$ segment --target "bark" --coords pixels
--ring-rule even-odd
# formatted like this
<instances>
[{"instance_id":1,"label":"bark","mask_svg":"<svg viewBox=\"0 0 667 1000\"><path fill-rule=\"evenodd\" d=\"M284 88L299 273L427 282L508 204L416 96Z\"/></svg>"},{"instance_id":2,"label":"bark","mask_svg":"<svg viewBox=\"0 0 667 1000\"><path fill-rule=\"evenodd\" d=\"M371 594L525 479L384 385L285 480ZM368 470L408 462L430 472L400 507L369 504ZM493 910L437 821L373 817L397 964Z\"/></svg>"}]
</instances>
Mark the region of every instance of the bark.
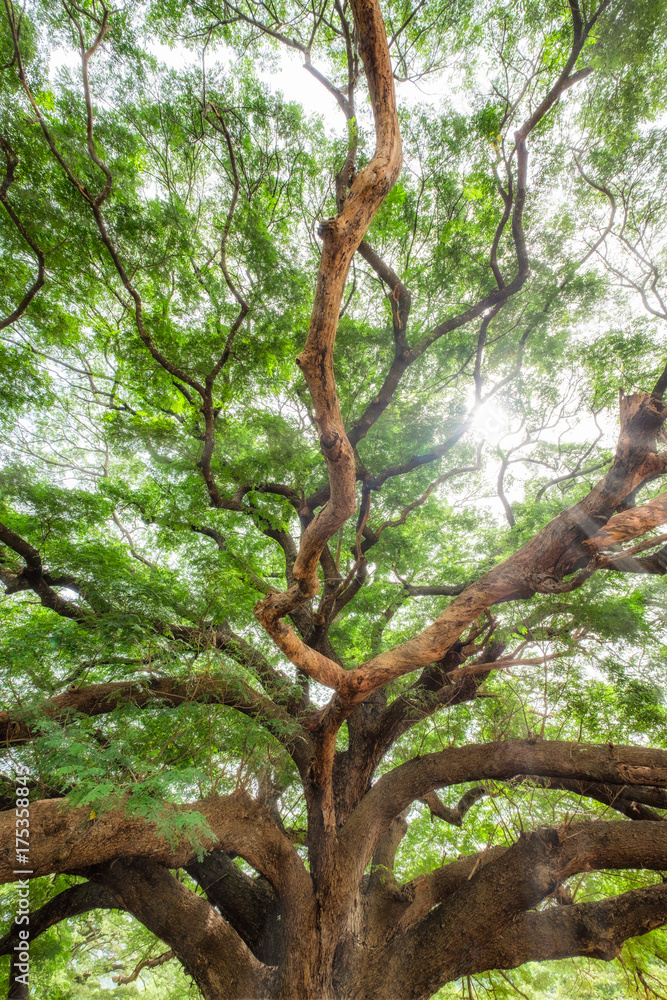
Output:
<instances>
[{"instance_id":1,"label":"bark","mask_svg":"<svg viewBox=\"0 0 667 1000\"><path fill-rule=\"evenodd\" d=\"M462 783L514 778L519 773L616 785L650 784L658 788L667 788L667 752L642 748L600 747L564 742L533 740L512 740L453 748L413 759L382 776L364 797L340 832L341 864L360 875L392 820L414 801L434 789Z\"/></svg>"},{"instance_id":2,"label":"bark","mask_svg":"<svg viewBox=\"0 0 667 1000\"><path fill-rule=\"evenodd\" d=\"M270 975L227 922L209 902L183 885L160 864L143 859L126 859L109 865L90 869L89 876L117 898L121 907L129 911L157 936L168 943L175 954L195 980L205 1000L218 1000L223 997L235 1000L259 994L267 987Z\"/></svg>"},{"instance_id":3,"label":"bark","mask_svg":"<svg viewBox=\"0 0 667 1000\"><path fill-rule=\"evenodd\" d=\"M34 918L45 926L95 905L117 905L129 911L167 944L195 979L206 1000L222 996L316 1000L346 997L426 996L444 981L508 962L515 942L519 958L531 942L516 929L547 916L526 913L576 872L641 868L661 871L667 868L667 825L663 821L570 823L556 830L545 827L516 841L452 863L401 886L393 874L394 857L408 825L400 814L431 789L474 780L508 778L529 773L557 783L582 781L620 790L664 805L660 789L667 788L667 753L644 748L596 747L530 740L456 748L410 761L379 779L362 800L333 842L334 872L323 886L321 872L315 883L265 807L242 792L196 804L214 832L205 843L214 852L196 861L190 843L165 840L151 825L116 810L91 821L86 810L64 810L58 801L35 802L31 807L31 862L35 876L59 870L83 874L104 889L97 897L91 886L77 886L50 902ZM650 918L643 922L624 895L617 900L622 917L612 936L617 942L667 921L666 900L651 897ZM569 929L557 923L552 955L567 954L579 926L586 926L591 955L607 946L593 915ZM166 870L184 865L206 891L206 899L189 891ZM229 853L242 855L265 878L251 879L234 865ZM14 879L13 850L5 848L0 875L5 882ZM14 815L0 815L0 835L6 844L13 830ZM531 955L548 958L546 923ZM371 855L373 862L370 878L363 874ZM461 814L473 796L462 799Z\"/></svg>"},{"instance_id":4,"label":"bark","mask_svg":"<svg viewBox=\"0 0 667 1000\"><path fill-rule=\"evenodd\" d=\"M252 878L240 870L228 854L217 850L205 856L201 861L193 860L186 866L186 870L203 888L210 903L216 906L257 958L266 964L277 965L281 959L281 944L276 919L280 913L276 895L269 882L264 877Z\"/></svg>"},{"instance_id":5,"label":"bark","mask_svg":"<svg viewBox=\"0 0 667 1000\"><path fill-rule=\"evenodd\" d=\"M618 540L632 539L667 520L667 504L660 497L632 511L623 510L634 503L634 496L641 487L667 471L667 453L657 454L656 440L667 410L654 396L638 394L621 397L620 413L621 425L615 456L609 472L586 498L556 517L516 553L481 577L450 603L437 620L419 635L349 671L304 644L277 616L289 610L287 597L269 596L258 608L258 616L284 653L304 672L339 693L345 714L370 694L393 679L442 659L472 622L496 603L529 598L537 593L566 593L582 585L597 567L601 549ZM618 510L607 534L601 530L610 520ZM297 598L294 588L290 600ZM287 604L280 610L283 599Z\"/></svg>"},{"instance_id":6,"label":"bark","mask_svg":"<svg viewBox=\"0 0 667 1000\"><path fill-rule=\"evenodd\" d=\"M529 598L536 593L565 593L583 584L594 568L600 545L607 544L607 536L598 532L619 508L630 502L639 488L667 470L667 454L657 454L656 438L667 411L656 399L648 395L624 396L621 402L621 428L614 461L608 473L586 498L556 517L520 550L483 576L452 601L436 621L419 635L345 674L338 689L353 703L392 679L441 659L470 624L491 606L504 601ZM666 506L660 500L619 516L613 529L626 540L667 519Z\"/></svg>"},{"instance_id":7,"label":"bark","mask_svg":"<svg viewBox=\"0 0 667 1000\"><path fill-rule=\"evenodd\" d=\"M96 684L77 687L73 684L65 692L41 703L36 718L30 721L31 712L0 711L0 740L5 746L20 745L36 737L40 732L39 714L51 720L65 721L78 714L95 717L109 713L120 705L131 704L141 709L175 707L192 702L227 705L255 718L261 718L264 725L274 729L276 736L288 749L301 769L305 769L312 754L312 745L308 734L286 710L263 696L239 679L231 681L203 676L190 680L151 677L140 681L125 681Z\"/></svg>"},{"instance_id":8,"label":"bark","mask_svg":"<svg viewBox=\"0 0 667 1000\"><path fill-rule=\"evenodd\" d=\"M7 996L7 1000L28 1000L29 996L29 983L22 981L26 971L18 967L19 964L12 953L10 958L9 981L9 987Z\"/></svg>"},{"instance_id":9,"label":"bark","mask_svg":"<svg viewBox=\"0 0 667 1000\"><path fill-rule=\"evenodd\" d=\"M468 881L485 866L503 855L508 848L504 846L495 846L477 854L459 858L425 875L412 880L402 886L405 902L401 912L390 925L386 921L383 929L385 938L400 934L423 919L435 905L445 900Z\"/></svg>"},{"instance_id":10,"label":"bark","mask_svg":"<svg viewBox=\"0 0 667 1000\"><path fill-rule=\"evenodd\" d=\"M577 795L592 798L610 807L631 819L642 821L646 820L659 821L665 819L654 808L667 809L667 796L663 790L657 789L628 788L622 786L570 780L563 778L535 778L535 783L541 787L567 790Z\"/></svg>"},{"instance_id":11,"label":"bark","mask_svg":"<svg viewBox=\"0 0 667 1000\"><path fill-rule=\"evenodd\" d=\"M249 306L227 271L226 247L240 186L231 136L218 108L209 119L226 140L235 187L219 250L223 276L240 309L220 356L203 383L162 355L145 324L143 303L101 215L113 179L95 144L87 64L109 29L105 7L94 43L87 49L72 7L67 14L80 33L88 155L103 177L97 196L82 184L59 149L25 79L14 17L8 4L19 78L49 149L86 206L134 309L137 333L154 361L175 378L189 403L199 395L206 426L199 465L212 507L245 514L284 550L287 590L281 594L266 586L254 613L268 634L299 671L336 692L329 705L317 710L304 695L280 697L287 678L226 627L151 624L154 629L196 648L222 649L256 674L275 703L248 686L207 677L190 684L170 677L72 688L41 706L47 719L63 721L74 712L98 717L126 702L141 708L174 706L189 700L232 706L260 720L285 745L300 769L308 813L308 867L269 807L243 790L180 807L164 805L164 819L173 836L117 807L98 817L54 799L31 803L30 862L34 878L57 872L85 873L92 883L60 895L34 916L41 929L94 905L122 907L168 944L208 1000L252 998L291 1000L430 996L442 983L489 967L580 952L610 958L626 937L667 922L664 887L652 886L610 901L529 913L574 874L603 869L667 869L667 825L650 810L667 784L667 751L522 740L450 749L406 762L370 784L381 758L414 717L473 697L503 649L492 646L469 668L461 664L480 648L460 636L496 603L574 590L598 568L620 567L628 555L615 559L604 552L667 521L666 493L634 509L637 491L667 470L667 455L657 453L656 440L665 416L661 379L653 394L622 397L620 438L610 471L586 498L558 516L519 551L463 590L444 586L406 589L454 597L436 621L409 641L346 671L327 640L327 625L364 583L363 554L393 521L373 532L366 524L371 489L444 455L471 426L465 419L441 447L370 477L353 449L390 404L403 374L436 340L484 313L474 380L481 398L480 360L488 326L504 302L522 288L531 272L522 221L527 192L527 137L567 89L592 70L573 71L588 34L607 0L585 24L577 0L569 0L574 42L560 75L515 135L503 215L491 247L490 264L498 286L462 313L435 325L413 349L407 342L410 295L398 276L362 239L400 170L402 156L389 47L377 0L349 0L375 121L376 149L370 163L352 178L353 144L337 182L338 215L321 224L322 251L310 327L298 364L307 380L329 485L306 501L288 487L265 484L297 507L304 529L298 553L290 534L274 529L244 503L245 484L228 500L221 496L211 469L215 445L213 388ZM445 808L434 789L476 781L513 779L528 774L542 782L591 796L644 822L589 822L544 828L401 885L393 872L411 804L421 798L441 818L458 826L480 790L467 791L454 810ZM379 393L346 436L336 392L333 361L337 326L350 263L358 251L391 289L395 359ZM50 576L37 549L1 524L0 540L25 562L23 570L1 570L9 594L32 589L44 607L87 628L93 628L103 601L74 580ZM364 479L353 574L344 582L327 545L356 510L356 480ZM39 731L39 718L18 712L0 715L0 734L8 745L24 743ZM9 809L0 825L0 881L13 880L15 815ZM506 282L496 256L506 226L510 226L517 272ZM196 858L193 840L177 832L194 813L207 823ZM385 684L422 668L421 677L389 705ZM168 869L184 867L206 894L191 892ZM350 741L348 754L336 755L336 732L347 718ZM319 591L318 566L328 578L318 613L304 606ZM65 599L56 591L62 585L78 588L89 608ZM352 77L348 96L335 91L348 118L353 110ZM8 168L0 193L4 206L14 167L6 150ZM238 854L259 874L250 878L233 863ZM223 538L213 528L194 528L223 546ZM40 263L41 253L17 224ZM312 74L309 49L300 45ZM283 620L290 615L301 637Z\"/></svg>"},{"instance_id":12,"label":"bark","mask_svg":"<svg viewBox=\"0 0 667 1000\"><path fill-rule=\"evenodd\" d=\"M353 997L387 996L390 982L396 995L410 999L430 996L442 984L470 973L479 960L479 954L520 915L531 909L554 892L563 881L575 873L605 869L620 869L632 864L631 857L645 868L661 870L667 852L667 829L663 823L650 824L609 823L565 824L560 829L543 828L525 836L475 871L440 903L402 934L394 936L386 945L359 957ZM663 892L646 930L667 922L667 899Z\"/></svg>"},{"instance_id":13,"label":"bark","mask_svg":"<svg viewBox=\"0 0 667 1000\"><path fill-rule=\"evenodd\" d=\"M287 996L317 996L322 993L322 983L317 978L321 967L315 957L309 962L302 961L302 951L317 957L319 946L316 935L316 907L311 878L286 835L277 826L266 808L241 790L225 798L209 798L189 807L165 807L165 813L175 819L179 814L197 812L207 821L213 834L202 836L203 849L222 849L241 856L271 883L280 907L283 951L286 957L281 967L281 988ZM122 868L123 859L131 857L136 865L179 867L194 862L192 843L186 839L160 836L154 824L126 816L122 809L116 809L91 820L87 809L64 809L61 799L31 803L30 829L32 877L54 872L84 873L117 894L120 886L100 874L102 864L105 873L113 872L115 863ZM8 845L0 853L0 881L14 881L14 857L13 840L15 815L10 811L0 816L0 842ZM151 928L164 926L156 921L159 915L140 908L138 900L141 894L139 888L128 901L123 894L121 904ZM247 955L245 961L253 976L258 975L259 964L238 933L233 931L238 942L234 953ZM254 996L252 991L244 993L249 981L235 993L216 992L202 972L210 996ZM166 937L159 929L154 931L168 943L183 961L183 952L173 943L176 930L172 927ZM217 923L215 941L222 942L224 935ZM140 875L132 874L132 884L139 885ZM204 989L197 973L197 983Z\"/></svg>"},{"instance_id":14,"label":"bark","mask_svg":"<svg viewBox=\"0 0 667 1000\"><path fill-rule=\"evenodd\" d=\"M454 808L445 806L434 791L429 793L421 800L428 806L431 813L431 820L438 818L450 824L458 827L462 826L464 817L472 805L487 794L483 787L474 787L465 793Z\"/></svg>"},{"instance_id":15,"label":"bark","mask_svg":"<svg viewBox=\"0 0 667 1000\"><path fill-rule=\"evenodd\" d=\"M582 956L608 961L619 957L622 945L628 938L646 933L664 924L667 916L667 886L663 883L634 890L617 897L596 902L554 907L542 912L526 914L519 918L478 953L470 974L493 968L510 969L529 961L540 961Z\"/></svg>"},{"instance_id":16,"label":"bark","mask_svg":"<svg viewBox=\"0 0 667 1000\"><path fill-rule=\"evenodd\" d=\"M31 866L34 877L55 872L71 872L127 856L141 857L174 867L187 864L195 854L191 841L183 837L172 838L159 834L155 824L126 815L124 809L116 808L93 819L86 808L67 808L67 802L58 799L33 802L30 807ZM287 892L287 885L299 886L300 892L310 886L309 876L288 838L277 826L266 808L240 789L226 797L211 797L188 806L165 806L165 820L178 824L180 816L198 814L209 825L211 833L202 835L202 844L205 850L222 849L240 855L269 880L279 896ZM0 882L12 882L15 864L13 836L16 817L12 809L0 815L0 869Z\"/></svg>"},{"instance_id":17,"label":"bark","mask_svg":"<svg viewBox=\"0 0 667 1000\"><path fill-rule=\"evenodd\" d=\"M384 25L377 0L352 0L351 4L375 122L376 150L369 164L356 174L338 216L325 221L319 229L323 245L309 332L304 349L297 361L306 379L328 472L330 493L327 504L309 524L304 533L293 571L295 585L283 594L271 594L257 605L255 615L283 652L304 671L314 677L334 680L341 668L326 657L307 648L281 619L295 607L318 592L317 566L324 546L356 509L356 477L354 453L346 434L337 398L333 369L333 351L346 278L351 261L376 211L398 177L403 162L392 71Z\"/></svg>"}]
</instances>

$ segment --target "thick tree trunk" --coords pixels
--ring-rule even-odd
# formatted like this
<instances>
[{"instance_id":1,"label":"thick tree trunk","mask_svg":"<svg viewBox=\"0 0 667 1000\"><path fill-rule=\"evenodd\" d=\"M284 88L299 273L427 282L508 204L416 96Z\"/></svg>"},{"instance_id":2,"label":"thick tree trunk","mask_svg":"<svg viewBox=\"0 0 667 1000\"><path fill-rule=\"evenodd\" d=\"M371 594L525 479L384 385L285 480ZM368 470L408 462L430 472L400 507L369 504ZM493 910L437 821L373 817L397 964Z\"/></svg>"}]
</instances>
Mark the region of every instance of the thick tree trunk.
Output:
<instances>
[{"instance_id":1,"label":"thick tree trunk","mask_svg":"<svg viewBox=\"0 0 667 1000\"><path fill-rule=\"evenodd\" d=\"M255 880L237 870L228 854L213 853L196 862L145 824L133 828L135 850L144 850L144 857L120 857L115 833L129 823L121 811L98 823L85 820L86 810L61 810L57 801L35 803L35 874L56 870L87 876L91 882L68 889L30 917L36 936L57 921L91 909L117 906L131 913L168 946L208 1000L385 1000L389 997L426 998L445 982L486 969L582 953L605 959L615 957L624 939L667 923L667 887L656 885L597 902L531 912L578 872L639 868L656 871L667 869L667 823L657 814L628 807L632 794L658 808L666 807L667 753L646 748L596 747L525 739L451 749L411 760L376 781L347 820L312 857L319 859L309 873L264 808L237 793L208 811L215 841L253 861L266 874ZM565 786L579 780L581 793L621 801L621 811L640 822L580 822L534 831L508 846L496 846L400 885L394 873L394 857L408 826L401 813L434 788L527 774ZM205 899L173 876L167 866L184 866L206 891ZM106 847L106 863L86 868L80 863ZM0 954L11 954L16 938L10 931L0 942ZM9 858L0 872L5 882L13 877Z\"/></svg>"}]
</instances>

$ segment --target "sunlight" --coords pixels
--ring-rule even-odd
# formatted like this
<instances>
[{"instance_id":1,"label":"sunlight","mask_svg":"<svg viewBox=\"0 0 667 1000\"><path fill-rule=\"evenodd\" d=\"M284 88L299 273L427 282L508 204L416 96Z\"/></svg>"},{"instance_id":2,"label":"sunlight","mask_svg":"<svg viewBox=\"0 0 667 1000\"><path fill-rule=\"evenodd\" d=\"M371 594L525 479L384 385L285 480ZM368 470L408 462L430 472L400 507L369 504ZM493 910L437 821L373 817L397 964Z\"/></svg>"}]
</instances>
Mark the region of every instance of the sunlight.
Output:
<instances>
[{"instance_id":1,"label":"sunlight","mask_svg":"<svg viewBox=\"0 0 667 1000\"><path fill-rule=\"evenodd\" d=\"M471 429L476 439L485 442L495 447L505 437L511 432L509 415L502 405L496 400L488 400L480 405L473 417Z\"/></svg>"}]
</instances>

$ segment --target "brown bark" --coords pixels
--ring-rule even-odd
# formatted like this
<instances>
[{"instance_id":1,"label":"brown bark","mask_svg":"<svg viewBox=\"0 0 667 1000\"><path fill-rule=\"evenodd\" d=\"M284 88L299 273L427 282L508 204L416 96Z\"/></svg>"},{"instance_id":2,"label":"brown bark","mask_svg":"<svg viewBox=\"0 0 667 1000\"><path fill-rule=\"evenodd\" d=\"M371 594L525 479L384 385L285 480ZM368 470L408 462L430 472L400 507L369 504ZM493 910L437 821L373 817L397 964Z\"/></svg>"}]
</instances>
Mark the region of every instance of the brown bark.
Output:
<instances>
[{"instance_id":1,"label":"brown bark","mask_svg":"<svg viewBox=\"0 0 667 1000\"><path fill-rule=\"evenodd\" d=\"M338 692L348 710L392 679L441 659L473 621L494 604L542 593L565 593L582 585L595 569L600 548L617 540L633 538L667 520L667 507L661 497L631 512L619 513L606 534L600 530L617 511L628 505L641 487L667 470L667 453L657 454L656 439L667 411L655 397L648 395L632 395L621 398L621 428L614 460L608 473L586 498L556 517L520 550L484 575L455 598L435 622L419 635L349 671L307 646L278 618L280 602L288 599L272 595L258 606L260 619L284 653L304 672ZM297 597L293 587L291 599Z\"/></svg>"},{"instance_id":2,"label":"brown bark","mask_svg":"<svg viewBox=\"0 0 667 1000\"><path fill-rule=\"evenodd\" d=\"M62 799L34 801L30 807L31 850L30 861L34 876L78 870L126 856L142 857L159 863L178 866L188 863L195 853L191 842L183 838L173 841L157 832L155 824L127 816L123 809L114 809L92 820L89 809L68 807ZM288 882L305 888L311 885L307 873L287 836L279 829L265 807L251 798L246 792L240 790L225 797L211 797L189 806L165 806L165 813L176 820L180 814L199 813L209 825L213 835L202 837L204 849L222 849L241 855L269 880L280 897ZM13 881L14 857L13 841L15 820L14 810L0 813L0 842L5 845L0 852L0 881Z\"/></svg>"},{"instance_id":3,"label":"brown bark","mask_svg":"<svg viewBox=\"0 0 667 1000\"><path fill-rule=\"evenodd\" d=\"M205 1000L217 1000L221 997L238 1000L265 992L272 974L257 960L234 930L209 902L183 885L160 864L143 859L127 859L108 866L91 868L89 876L116 897L121 907L129 911L157 936L167 943L197 983Z\"/></svg>"},{"instance_id":4,"label":"brown bark","mask_svg":"<svg viewBox=\"0 0 667 1000\"><path fill-rule=\"evenodd\" d=\"M143 969L150 969L158 967L175 958L174 953L171 949L152 959L148 958L139 962L131 974L127 975L117 975L113 977L114 981L121 985L133 982L138 978Z\"/></svg>"},{"instance_id":5,"label":"brown bark","mask_svg":"<svg viewBox=\"0 0 667 1000\"><path fill-rule=\"evenodd\" d=\"M582 956L609 961L619 957L623 943L629 938L643 934L664 925L667 906L667 885L657 884L634 890L617 897L596 902L554 907L542 912L525 914L510 925L496 938L480 949L469 974L474 974L491 968L510 969L530 961L540 961Z\"/></svg>"},{"instance_id":6,"label":"brown bark","mask_svg":"<svg viewBox=\"0 0 667 1000\"><path fill-rule=\"evenodd\" d=\"M494 743L463 746L416 758L401 765L381 777L366 794L342 829L340 836L341 864L361 875L376 846L393 819L415 799L421 798L431 790L456 784L494 779L510 779L521 773L617 785L651 785L660 788L667 787L667 752L641 748L597 747L581 744L535 740L510 740Z\"/></svg>"},{"instance_id":7,"label":"brown bark","mask_svg":"<svg viewBox=\"0 0 667 1000\"><path fill-rule=\"evenodd\" d=\"M9 987L7 995L7 1000L28 1000L29 996L29 982L27 983L23 980L26 974L24 969L18 967L25 963L18 963L13 953L10 958L9 979Z\"/></svg>"},{"instance_id":8,"label":"brown bark","mask_svg":"<svg viewBox=\"0 0 667 1000\"><path fill-rule=\"evenodd\" d=\"M74 712L100 716L121 704L174 706L190 700L229 705L258 719L289 749L301 772L308 813L308 867L269 808L242 789L187 806L164 806L176 830L183 814L197 812L211 828L201 839L207 856L195 859L191 840L160 834L157 827L116 808L98 817L54 799L31 803L30 860L34 877L57 872L85 873L99 888L78 888L42 908L38 924L116 902L168 944L208 1000L272 997L282 1000L428 996L444 982L494 965L580 953L610 957L627 936L667 922L667 899L657 886L601 903L529 914L572 874L608 868L667 869L667 825L640 803L667 787L667 751L523 740L455 748L407 761L370 785L376 767L423 697L423 714L473 697L503 650L492 645L473 666L461 667L475 643L460 635L495 603L573 590L597 568L614 564L602 551L667 521L665 494L631 510L637 490L667 470L667 456L657 454L656 437L666 414L659 393L622 397L620 439L610 471L585 499L557 517L514 555L466 588L412 588L456 598L423 633L351 670L344 670L327 641L326 625L362 585L361 557L389 523L374 532L365 524L371 488L445 454L470 426L465 420L443 446L366 479L357 537L355 578L344 582L326 544L356 509L356 482L363 467L352 449L389 405L405 369L443 335L485 313L477 348L480 359L489 322L504 302L524 285L530 270L522 219L527 193L527 136L568 88L592 70L573 71L589 31L607 0L586 25L576 0L569 0L574 44L559 77L515 135L516 179L509 170L504 212L493 242L490 263L498 286L465 311L436 325L414 349L407 342L410 295L397 276L362 239L401 168L401 147L389 49L377 0L350 0L374 115L377 145L371 161L351 181L352 145L337 184L338 215L321 223L322 253L309 332L298 363L308 383L329 485L305 503L288 487L265 485L297 506L305 528L298 553L288 533L261 526L284 549L287 591L268 591L254 612L270 637L300 671L337 692L327 707L316 711L304 695L281 700L280 690L287 678L225 627L151 624L190 645L221 649L255 672L277 705L248 686L205 677L191 684L168 678L85 686L52 698L42 708L47 718L61 720ZM645 822L590 822L545 828L400 885L393 865L407 826L405 816L414 800L427 800L435 815L457 825L479 790L466 791L456 809L446 809L433 790L472 781L509 780L524 775L597 798ZM134 308L137 332L154 361L200 396L206 425L200 468L213 507L248 514L245 485L228 501L220 494L210 467L215 445L213 386L249 307L226 268L226 244L240 187L231 137L217 108L213 116L227 143L235 185L219 252L223 275L240 308L218 360L203 383L164 357L145 327L142 300L107 230L101 207L111 192L112 178L95 145L87 64L109 27L106 8L94 43L87 49L72 9L71 23L80 31L88 155L105 179L96 197L72 174L27 86L11 15L19 77L49 148L86 205ZM345 282L357 250L391 288L395 352L384 385L346 436L336 392L333 353ZM1 571L9 593L32 589L46 608L90 628L96 614L60 596L35 547L1 524L0 539L25 561L25 569ZM40 721L3 712L0 730L7 744L26 742L36 734ZM1 817L0 880L13 879L15 814ZM496 258L505 226L511 225L517 269L506 283ZM384 684L423 667L422 676L389 705ZM314 616L303 606L319 590L318 565L329 577L320 611ZM206 898L187 889L168 869L183 867L200 883ZM351 744L346 754L336 753L336 732L347 718ZM233 864L237 854L259 873L253 879ZM349 97L335 91L349 118L353 106ZM194 528L222 545L214 528ZM616 915L613 934L607 931L608 914ZM302 637L282 620L290 614Z\"/></svg>"},{"instance_id":9,"label":"brown bark","mask_svg":"<svg viewBox=\"0 0 667 1000\"><path fill-rule=\"evenodd\" d=\"M655 811L656 808L667 809L667 794L661 789L646 789L635 787L629 789L623 786L577 781L564 778L534 778L534 782L541 787L570 791L576 795L589 797L609 806L632 820L645 821L659 821L665 818Z\"/></svg>"},{"instance_id":10,"label":"brown bark","mask_svg":"<svg viewBox=\"0 0 667 1000\"><path fill-rule=\"evenodd\" d=\"M204 846L241 855L267 879L252 879L240 872L226 854L214 853L196 862L190 843L165 841L151 825L115 810L91 821L87 810L65 810L59 801L34 802L31 807L31 862L35 876L58 870L84 874L105 889L98 899L89 887L77 887L48 904L37 916L45 925L94 905L108 906L114 899L168 944L197 982L206 1000L220 996L320 1000L342 995L353 997L426 996L441 982L493 965L507 968L515 942L517 961L526 951L529 939L514 929L535 916L526 913L574 873L605 869L645 868L661 871L667 867L667 825L663 821L571 823L556 830L543 828L511 845L495 847L479 856L462 859L401 886L393 874L394 858L407 826L400 813L433 788L475 780L510 778L527 773L562 783L584 780L622 789L664 805L659 789L667 788L667 753L643 748L578 746L529 740L456 748L410 761L381 778L364 797L332 844L333 869L321 866L315 882L265 808L241 791L224 799L209 799L195 805L214 831ZM614 942L667 921L667 901L651 897L650 919L642 923L631 900L623 896L616 901L622 918L613 931ZM546 924L533 953L537 959L566 953L581 922L568 930L556 922L557 940L548 952ZM184 866L202 884L208 899L197 896L168 874L167 867ZM586 917L591 954L602 953L605 937L593 914ZM0 875L5 882L14 878L14 852L6 847ZM15 820L12 811L0 816L0 838L7 844ZM372 855L374 865L369 879L363 872Z\"/></svg>"},{"instance_id":11,"label":"brown bark","mask_svg":"<svg viewBox=\"0 0 667 1000\"><path fill-rule=\"evenodd\" d=\"M667 788L667 752L636 747L596 746L536 740L510 740L497 743L472 745L415 758L381 777L361 801L340 833L337 859L342 868L357 871L357 883L391 821L416 799L424 797L431 789L487 779L509 779L523 774L621 787L637 785L643 793L648 780L653 789ZM90 821L87 809L65 809L61 800L45 800L31 804L31 827L35 841L30 858L35 875L70 871L131 854L174 866L187 863L194 850L186 840L173 845L142 820L129 818L119 808ZM286 879L304 887L311 883L287 836L281 832L264 807L241 791L222 798L210 798L190 806L164 807L174 815L195 811L205 817L213 836L204 838L205 847L237 852L268 878L279 896ZM0 868L1 881L13 881L13 853L5 847ZM13 811L0 814L0 831L3 841L8 844L14 820Z\"/></svg>"},{"instance_id":12,"label":"brown bark","mask_svg":"<svg viewBox=\"0 0 667 1000\"><path fill-rule=\"evenodd\" d=\"M110 713L120 705L130 704L142 709L174 707L193 702L232 706L244 714L260 719L269 730L274 726L276 736L288 749L301 769L306 768L312 754L312 746L308 734L287 711L261 695L239 679L231 681L203 676L192 680L150 677L142 681L125 681L96 684L79 687L73 685L65 692L41 703L37 717L30 720L30 713L17 710L0 712L0 742L5 746L20 745L29 741L40 733L39 715L51 720L65 721L78 714L94 717Z\"/></svg>"},{"instance_id":13,"label":"brown bark","mask_svg":"<svg viewBox=\"0 0 667 1000\"><path fill-rule=\"evenodd\" d=\"M546 827L526 836L475 870L424 917L369 955L360 956L353 997L375 997L386 995L389 982L402 998L429 997L442 983L470 974L473 969L494 967L495 960L486 965L480 955L493 953L494 940L509 928L508 938L512 940L513 922L519 914L529 927L534 915L524 913L552 894L567 877L582 871L624 868L631 857L641 858L642 867L660 869L664 861L667 839L662 833L665 824L650 824L651 832L644 836L644 825L620 823L567 824L557 830ZM667 922L667 899L662 885L646 924L633 920L631 930L644 928L644 932ZM623 919L607 938L623 941L628 922ZM613 900L622 916L633 904L623 895ZM545 931L550 918L546 917L537 953L547 958ZM561 958L565 934L562 928L560 942L553 941L551 953ZM558 920L553 930L559 934Z\"/></svg>"},{"instance_id":14,"label":"brown bark","mask_svg":"<svg viewBox=\"0 0 667 1000\"><path fill-rule=\"evenodd\" d=\"M593 569L599 528L645 484L667 470L667 454L657 454L656 438L667 411L652 395L624 396L621 402L621 430L614 460L608 473L586 498L556 517L519 551L483 576L452 601L438 619L418 636L348 672L339 681L339 690L353 703L393 678L441 659L472 621L494 604L535 594L567 592L582 584ZM667 510L661 501L651 503L629 514L619 514L618 531L627 539L667 519ZM606 536L600 534L601 544L606 544Z\"/></svg>"},{"instance_id":15,"label":"brown bark","mask_svg":"<svg viewBox=\"0 0 667 1000\"><path fill-rule=\"evenodd\" d=\"M317 566L324 546L356 509L356 476L354 455L343 424L336 392L333 370L333 351L345 283L350 263L377 209L397 178L401 168L402 156L392 72L384 25L377 0L352 0L352 8L375 120L376 150L369 164L356 174L338 216L325 221L320 229L323 246L309 331L304 350L296 361L306 377L329 477L329 498L325 507L309 524L303 536L293 572L295 583L285 594L271 594L256 606L256 616L282 651L306 673L334 687L342 669L337 664L306 647L281 619L295 607L318 592Z\"/></svg>"},{"instance_id":16,"label":"brown bark","mask_svg":"<svg viewBox=\"0 0 667 1000\"><path fill-rule=\"evenodd\" d=\"M234 863L230 855L220 851L210 853L200 860L192 860L186 867L187 872L196 880L205 892L208 899L230 923L255 956L267 965L278 965L282 959L282 948L276 920L280 909L276 895L267 879L261 876L253 878L241 871Z\"/></svg>"}]
</instances>

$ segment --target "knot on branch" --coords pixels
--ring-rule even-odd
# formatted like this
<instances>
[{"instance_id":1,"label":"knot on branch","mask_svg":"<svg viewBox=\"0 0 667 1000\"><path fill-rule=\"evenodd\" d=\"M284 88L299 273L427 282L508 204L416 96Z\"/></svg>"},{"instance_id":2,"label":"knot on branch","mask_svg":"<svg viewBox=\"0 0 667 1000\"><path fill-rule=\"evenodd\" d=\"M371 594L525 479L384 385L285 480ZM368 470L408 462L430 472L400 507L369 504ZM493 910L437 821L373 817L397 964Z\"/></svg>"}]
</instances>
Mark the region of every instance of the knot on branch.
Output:
<instances>
[{"instance_id":1,"label":"knot on branch","mask_svg":"<svg viewBox=\"0 0 667 1000\"><path fill-rule=\"evenodd\" d=\"M338 217L330 217L320 222L317 229L317 235L324 241L327 237L335 234L338 221Z\"/></svg>"},{"instance_id":2,"label":"knot on branch","mask_svg":"<svg viewBox=\"0 0 667 1000\"><path fill-rule=\"evenodd\" d=\"M555 572L545 572L527 573L525 580L526 584L534 593L549 594L559 594L568 593L583 585L596 569L596 555L591 555L582 569L566 580Z\"/></svg>"},{"instance_id":3,"label":"knot on branch","mask_svg":"<svg viewBox=\"0 0 667 1000\"><path fill-rule=\"evenodd\" d=\"M319 439L323 450L332 461L336 461L341 455L343 448L343 442L341 436L335 431L330 433L324 432Z\"/></svg>"},{"instance_id":4,"label":"knot on branch","mask_svg":"<svg viewBox=\"0 0 667 1000\"><path fill-rule=\"evenodd\" d=\"M534 834L535 838L541 843L551 848L560 846L564 839L563 832L561 829L551 826L545 826L537 829ZM558 877L556 881L562 881Z\"/></svg>"}]
</instances>

